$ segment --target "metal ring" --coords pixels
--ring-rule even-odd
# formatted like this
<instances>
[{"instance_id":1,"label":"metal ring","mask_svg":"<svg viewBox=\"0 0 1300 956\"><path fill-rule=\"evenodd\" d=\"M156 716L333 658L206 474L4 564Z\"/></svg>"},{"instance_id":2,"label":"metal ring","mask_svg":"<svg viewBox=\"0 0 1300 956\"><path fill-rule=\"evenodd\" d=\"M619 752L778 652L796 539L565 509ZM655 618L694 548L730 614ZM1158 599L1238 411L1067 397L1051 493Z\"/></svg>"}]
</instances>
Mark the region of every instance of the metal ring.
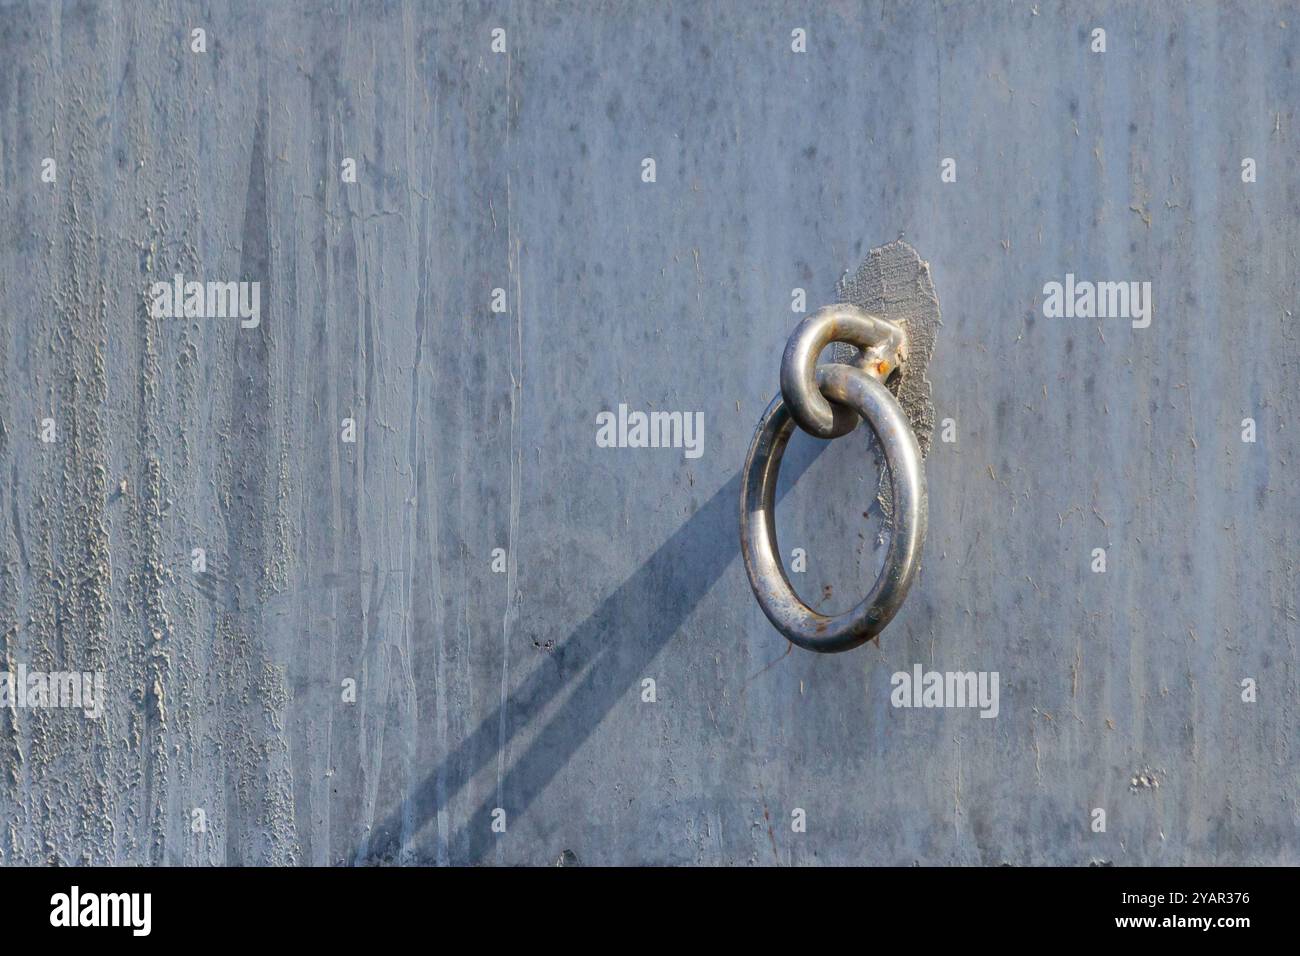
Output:
<instances>
[{"instance_id":1,"label":"metal ring","mask_svg":"<svg viewBox=\"0 0 1300 956\"><path fill-rule=\"evenodd\" d=\"M848 342L862 350L849 365L862 370L882 382L903 363L906 349L906 335L900 326L848 304L838 304L822 308L803 319L789 338L782 358L780 377L781 391L790 407L790 413L801 428L816 437L828 439L847 434L855 429L860 417L841 404L831 405L822 395L816 380L816 362L824 348L832 342Z\"/></svg>"},{"instance_id":2,"label":"metal ring","mask_svg":"<svg viewBox=\"0 0 1300 956\"><path fill-rule=\"evenodd\" d=\"M868 421L884 449L893 488L893 524L883 568L867 597L847 613L832 618L808 608L793 591L780 558L775 533L775 494L780 464L796 421L780 393L775 397L760 420L744 468L741 490L741 538L745 567L758 602L771 623L794 644L812 651L837 652L853 649L880 633L902 605L916 572L927 525L927 499L921 453L905 413L886 387L861 369L835 363L818 368L816 381L821 395L847 406Z\"/></svg>"}]
</instances>

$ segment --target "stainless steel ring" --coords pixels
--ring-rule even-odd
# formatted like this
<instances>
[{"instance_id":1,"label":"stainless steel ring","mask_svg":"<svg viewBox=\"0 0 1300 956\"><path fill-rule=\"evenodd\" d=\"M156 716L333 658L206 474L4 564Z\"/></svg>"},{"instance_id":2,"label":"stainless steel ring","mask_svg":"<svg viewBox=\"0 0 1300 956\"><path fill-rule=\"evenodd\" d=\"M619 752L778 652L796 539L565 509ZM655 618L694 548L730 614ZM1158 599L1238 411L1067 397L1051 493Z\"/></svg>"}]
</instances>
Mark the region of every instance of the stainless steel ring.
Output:
<instances>
[{"instance_id":1,"label":"stainless steel ring","mask_svg":"<svg viewBox=\"0 0 1300 956\"><path fill-rule=\"evenodd\" d=\"M775 533L775 494L780 464L795 423L789 406L778 393L760 420L747 458L741 484L741 538L744 561L752 588L766 616L793 644L817 652L838 652L853 649L880 633L902 605L918 566L927 523L927 499L921 453L905 413L885 386L861 369L837 364L818 367L815 380L822 396L847 407L870 423L884 449L893 488L893 524L882 570L868 595L849 612L832 618L808 608L794 592L781 561Z\"/></svg>"},{"instance_id":2,"label":"stainless steel ring","mask_svg":"<svg viewBox=\"0 0 1300 956\"><path fill-rule=\"evenodd\" d=\"M848 342L861 350L850 365L883 382L905 361L907 340L902 327L849 304L842 303L822 308L801 321L789 338L782 358L780 377L781 391L797 424L808 433L820 438L834 438L850 433L858 423L858 415L841 404L831 405L818 388L816 377L817 358L830 342Z\"/></svg>"}]
</instances>

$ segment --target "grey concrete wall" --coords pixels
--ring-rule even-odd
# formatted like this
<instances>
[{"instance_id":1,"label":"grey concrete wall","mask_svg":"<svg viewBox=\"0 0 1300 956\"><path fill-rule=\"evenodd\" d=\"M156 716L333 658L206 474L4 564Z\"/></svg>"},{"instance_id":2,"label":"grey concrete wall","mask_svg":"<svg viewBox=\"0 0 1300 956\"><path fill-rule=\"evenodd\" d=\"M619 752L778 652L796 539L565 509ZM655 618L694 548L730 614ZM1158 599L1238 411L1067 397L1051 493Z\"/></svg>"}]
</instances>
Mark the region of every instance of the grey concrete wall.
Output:
<instances>
[{"instance_id":1,"label":"grey concrete wall","mask_svg":"<svg viewBox=\"0 0 1300 956\"><path fill-rule=\"evenodd\" d=\"M1038 3L0 3L0 656L8 669L104 671L104 714L16 705L0 710L0 858L6 863L1155 864L1300 862L1297 752L1297 222L1297 6L1287 2ZM956 439L929 452L930 528L920 581L878 644L829 658L790 649L758 611L737 553L737 475L759 414L774 392L796 286L815 309L872 248L903 235L929 262L944 318L930 371L938 420L952 418ZM875 473L861 432L827 445L796 435L783 482L781 549L808 549L799 590L822 608L844 610L866 590L881 557ZM152 318L148 287L179 272L192 279L260 281L262 320ZM595 414L618 406L704 412L705 451L597 448ZM890 674L913 667L999 672L1000 712L892 708ZM1153 323L1044 317L1042 288L1065 278L1152 281ZM191 549L206 548L208 571L192 573ZM1242 183L1241 158L1257 160L1257 182ZM1106 53L1090 51L1093 27L1107 30ZM791 52L792 29L807 30L807 53ZM956 159L957 182L941 182L942 158Z\"/></svg>"}]
</instances>

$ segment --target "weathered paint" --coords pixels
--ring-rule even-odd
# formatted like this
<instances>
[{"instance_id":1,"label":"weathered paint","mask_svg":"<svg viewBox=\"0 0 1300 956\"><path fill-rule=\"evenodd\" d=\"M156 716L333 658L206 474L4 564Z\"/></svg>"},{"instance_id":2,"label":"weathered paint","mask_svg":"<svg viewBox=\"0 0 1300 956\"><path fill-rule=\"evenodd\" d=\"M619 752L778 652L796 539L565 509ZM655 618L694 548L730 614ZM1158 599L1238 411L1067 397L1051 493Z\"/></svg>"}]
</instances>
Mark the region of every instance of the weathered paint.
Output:
<instances>
[{"instance_id":1,"label":"weathered paint","mask_svg":"<svg viewBox=\"0 0 1300 956\"><path fill-rule=\"evenodd\" d=\"M106 670L110 700L97 723L67 710L0 713L0 851L5 862L300 863L1297 863L1297 334L1296 6L1284 3L1040 3L338 3L0 4L0 654L8 666ZM929 369L938 422L952 417L958 441L929 448L930 523L922 574L878 646L831 658L787 651L752 599L737 552L737 473L759 414L773 394L795 286L816 309L870 250L901 234L929 260L945 323ZM801 592L838 612L865 590L879 554L874 474L859 433L825 447L796 435L783 473L782 548L808 548ZM262 322L151 319L146 285L175 275L262 282ZM1065 276L1153 282L1153 324L1043 318L1041 288ZM1000 672L1000 715L890 707L890 674L914 666ZM705 412L705 454L595 447L594 415L618 406ZM208 575L190 573L191 548L208 549ZM60 442L37 440L42 418L56 418ZM1108 572L1089 572L1092 548L1108 548ZM1241 678L1258 680L1259 702L1241 703ZM192 28L207 29L208 52L189 52ZM357 158L358 183L340 182L343 158ZM1242 418L1258 421L1258 443L1241 443ZM793 28L807 30L808 54L791 53ZM1241 158L1257 160L1258 182L1241 182ZM1107 832L1090 831L1092 807L1107 809ZM339 441L345 417L357 419L358 443ZM509 549L505 573L489 570L494 547ZM1107 53L1089 51L1095 26L1107 29ZM956 159L957 183L940 182L942 158ZM508 53L490 52L494 27L506 29ZM507 291L508 312L490 312L492 289ZM657 182L641 182L642 158L656 158ZM43 158L57 160L57 183L40 181Z\"/></svg>"}]
</instances>

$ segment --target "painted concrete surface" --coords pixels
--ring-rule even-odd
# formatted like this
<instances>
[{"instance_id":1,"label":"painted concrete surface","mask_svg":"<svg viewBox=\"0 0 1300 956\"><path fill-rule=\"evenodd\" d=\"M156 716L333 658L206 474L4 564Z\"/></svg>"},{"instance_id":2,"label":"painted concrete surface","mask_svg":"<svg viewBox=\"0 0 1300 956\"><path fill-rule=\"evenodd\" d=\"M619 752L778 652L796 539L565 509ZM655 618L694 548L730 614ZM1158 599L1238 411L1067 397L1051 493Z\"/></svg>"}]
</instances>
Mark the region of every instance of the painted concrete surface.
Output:
<instances>
[{"instance_id":1,"label":"painted concrete surface","mask_svg":"<svg viewBox=\"0 0 1300 956\"><path fill-rule=\"evenodd\" d=\"M0 857L5 863L288 864L1300 864L1297 750L1297 252L1298 8L1281 2L1040 3L0 3L0 656L8 670L104 672L104 713L12 705L0 711ZM791 650L758 611L737 553L737 470L776 381L796 287L818 308L871 250L902 235L928 262L944 317L930 366L937 429L927 462L931 518L920 580L879 643L829 658ZM846 610L868 586L882 551L874 469L861 431L828 445L796 435L783 475L781 550L807 549L799 591L823 609ZM1045 318L1042 288L1066 277L1152 282L1153 320ZM180 273L190 280L260 282L261 320L152 317L149 285ZM1000 712L891 707L891 674L922 668L1000 674ZM627 407L704 413L704 451L597 447L596 414Z\"/></svg>"}]
</instances>

